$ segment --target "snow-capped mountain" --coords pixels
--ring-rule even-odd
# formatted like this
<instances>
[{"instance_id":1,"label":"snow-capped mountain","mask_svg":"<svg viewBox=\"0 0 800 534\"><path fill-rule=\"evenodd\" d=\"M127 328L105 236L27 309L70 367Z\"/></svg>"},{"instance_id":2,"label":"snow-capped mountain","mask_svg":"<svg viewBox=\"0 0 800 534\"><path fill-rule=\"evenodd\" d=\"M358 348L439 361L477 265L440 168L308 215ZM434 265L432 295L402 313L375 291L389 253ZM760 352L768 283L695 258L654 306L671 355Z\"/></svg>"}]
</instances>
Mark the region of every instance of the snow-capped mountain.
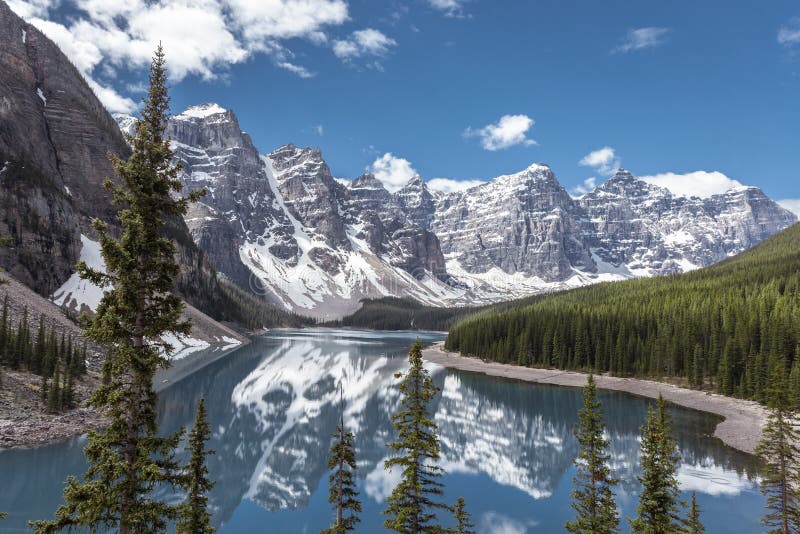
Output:
<instances>
[{"instance_id":1,"label":"snow-capped mountain","mask_svg":"<svg viewBox=\"0 0 800 534\"><path fill-rule=\"evenodd\" d=\"M335 179L319 149L287 145L261 156L247 134L241 131L234 113L213 103L191 107L170 120L169 129L177 159L183 163L182 180L188 189L206 188L208 195L185 218L196 243L213 261L217 269L242 286L264 294L271 301L290 310L317 317L332 318L353 311L364 297L406 296L434 306L484 303L603 281L682 272L706 266L743 251L798 220L755 187L740 187L709 198L685 197L640 180L624 169L581 198L572 198L547 165L536 163L518 173L501 176L466 191L445 193L431 191L419 175L392 194L371 173L349 181ZM130 117L116 116L123 129L133 129Z\"/></svg>"},{"instance_id":2,"label":"snow-capped mountain","mask_svg":"<svg viewBox=\"0 0 800 534\"><path fill-rule=\"evenodd\" d=\"M170 120L168 130L177 159L183 164L181 178L187 189L206 188L207 196L191 208L186 220L196 244L211 258L218 270L243 287L265 295L272 303L316 317L335 317L356 309L361 298L400 295L438 304L455 295L449 286L437 237L432 232L416 223L373 175L364 175L345 185L334 179L319 149L284 146L266 155L260 155L248 135L241 131L234 113L213 103L191 107ZM116 120L129 129L133 125L128 117L119 115Z\"/></svg>"}]
</instances>

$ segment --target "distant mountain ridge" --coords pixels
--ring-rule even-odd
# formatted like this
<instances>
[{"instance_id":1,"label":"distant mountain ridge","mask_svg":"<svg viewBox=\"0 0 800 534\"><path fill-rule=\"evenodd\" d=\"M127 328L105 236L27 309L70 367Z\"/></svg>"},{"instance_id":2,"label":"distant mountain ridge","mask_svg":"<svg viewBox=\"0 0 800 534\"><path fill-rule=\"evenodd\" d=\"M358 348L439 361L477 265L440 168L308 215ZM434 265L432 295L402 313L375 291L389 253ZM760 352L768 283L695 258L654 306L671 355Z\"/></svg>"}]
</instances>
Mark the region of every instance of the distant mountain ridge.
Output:
<instances>
[{"instance_id":1,"label":"distant mountain ridge","mask_svg":"<svg viewBox=\"0 0 800 534\"><path fill-rule=\"evenodd\" d=\"M579 198L572 198L546 164L534 164L520 172L502 176L466 191L447 193L432 191L418 175L393 194L370 173L348 181L335 180L319 149L287 145L261 156L231 111L211 103L191 107L171 119L169 127L177 157L185 165L182 179L188 188L205 186L211 193L186 219L195 240L222 272L240 285L263 293L269 300L290 310L322 318L335 318L356 309L361 298L409 297L430 305L464 305L485 303L609 280L678 273L708 266L745 250L797 221L797 217L771 200L757 187L741 187L705 199L675 195L666 189L646 183L622 168L608 181ZM122 128L131 124L129 116L116 116Z\"/></svg>"}]
</instances>

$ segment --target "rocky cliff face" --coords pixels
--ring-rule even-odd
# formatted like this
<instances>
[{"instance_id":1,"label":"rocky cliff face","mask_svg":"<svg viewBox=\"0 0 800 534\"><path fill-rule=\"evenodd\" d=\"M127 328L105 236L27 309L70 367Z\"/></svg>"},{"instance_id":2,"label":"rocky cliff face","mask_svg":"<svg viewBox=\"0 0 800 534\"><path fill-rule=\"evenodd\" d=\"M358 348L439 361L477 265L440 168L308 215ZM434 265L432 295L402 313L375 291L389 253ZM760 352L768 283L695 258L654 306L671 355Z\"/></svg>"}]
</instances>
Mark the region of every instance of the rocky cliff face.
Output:
<instances>
[{"instance_id":1,"label":"rocky cliff face","mask_svg":"<svg viewBox=\"0 0 800 534\"><path fill-rule=\"evenodd\" d=\"M7 270L18 280L45 297L62 292L70 280L87 238L93 234L89 222L94 218L102 219L115 228L117 209L102 184L106 178L115 179L108 153L125 157L130 150L114 119L103 107L81 75L54 43L11 11L6 3L0 0L0 236L11 236L12 246L0 248L0 267ZM205 311L213 311L211 303L219 301L222 295L213 266L194 243L183 220L177 218L168 222L166 233L177 242L181 271L177 281L178 290L190 301ZM133 127L129 120L125 128Z\"/></svg>"},{"instance_id":2,"label":"rocky cliff face","mask_svg":"<svg viewBox=\"0 0 800 534\"><path fill-rule=\"evenodd\" d=\"M586 211L597 239L596 259L633 275L646 276L678 273L712 264L739 253L797 221L796 217L766 197L762 191L753 187L740 187L706 199L675 196L666 189L637 180L629 171L620 170L609 180L577 201Z\"/></svg>"},{"instance_id":3,"label":"rocky cliff face","mask_svg":"<svg viewBox=\"0 0 800 534\"><path fill-rule=\"evenodd\" d=\"M431 227L440 239L444 253L450 262L457 262L461 269L471 273L485 273L495 269L508 273L521 273L528 276L535 276L549 282L568 279L574 269L593 273L596 269L588 250L593 241L584 232L582 211L556 179L550 168L542 164L535 164L520 173L499 177L486 184L473 189L444 197L438 204Z\"/></svg>"},{"instance_id":4,"label":"rocky cliff face","mask_svg":"<svg viewBox=\"0 0 800 534\"><path fill-rule=\"evenodd\" d=\"M0 264L23 282L43 294L48 294L68 278L80 251L80 227L89 215L109 220L113 212L110 201L101 186L102 181L113 173L107 157L108 152L124 154L127 148L112 118L99 102L81 76L54 43L14 14L4 2L0 2L0 170L0 234L14 237L14 245L0 252Z\"/></svg>"},{"instance_id":5,"label":"rocky cliff face","mask_svg":"<svg viewBox=\"0 0 800 534\"><path fill-rule=\"evenodd\" d=\"M247 135L242 132L234 114L212 103L191 107L170 120L168 129L176 156L183 166L181 178L187 190L205 188L209 194L185 217L195 243L211 258L218 269L243 287L264 295L268 300L302 313L331 317L356 308L361 298L398 294L424 299L429 296L431 284L447 292L447 287L438 276L446 271L437 236L414 220L373 175L363 175L346 186L334 179L319 149L287 145L261 157ZM131 128L132 119L125 116L116 116L121 128Z\"/></svg>"},{"instance_id":6,"label":"rocky cliff face","mask_svg":"<svg viewBox=\"0 0 800 534\"><path fill-rule=\"evenodd\" d=\"M570 197L547 164L535 164L518 173L502 176L464 192L433 193L418 175L393 194L374 176L367 173L348 182L335 180L319 149L286 145L261 157L247 135L241 132L235 114L212 103L192 107L171 120L169 129L178 159L185 165L182 179L187 188L205 187L210 193L186 218L194 240L230 278L288 309L328 319L356 308L361 297L406 296L434 305L472 304L513 298L541 291L567 288L602 281L682 272L711 264L742 251L795 222L796 218L755 188L740 188L706 199L680 197L622 171L581 198ZM121 127L130 127L131 118L118 117Z\"/></svg>"}]
</instances>

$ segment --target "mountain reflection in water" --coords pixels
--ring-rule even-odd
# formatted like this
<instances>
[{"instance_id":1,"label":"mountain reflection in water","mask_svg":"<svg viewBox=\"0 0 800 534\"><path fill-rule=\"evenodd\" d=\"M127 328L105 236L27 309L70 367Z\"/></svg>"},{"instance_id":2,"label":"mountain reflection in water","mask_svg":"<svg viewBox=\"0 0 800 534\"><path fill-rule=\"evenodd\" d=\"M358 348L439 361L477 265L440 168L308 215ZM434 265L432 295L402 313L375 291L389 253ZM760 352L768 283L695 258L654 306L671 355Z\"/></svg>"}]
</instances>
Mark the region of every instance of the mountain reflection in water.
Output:
<instances>
[{"instance_id":1,"label":"mountain reflection in water","mask_svg":"<svg viewBox=\"0 0 800 534\"><path fill-rule=\"evenodd\" d=\"M345 422L356 434L359 482L364 503L364 520L358 532L381 532L383 502L397 481L397 473L384 470L383 461L389 454L386 445L394 436L390 418L400 402L395 374L406 369L406 351L417 335L424 343L442 338L437 334L307 330L273 332L172 384L160 394L159 413L164 432L191 427L197 400L204 396L213 433L209 447L217 452L208 459L211 477L217 481L210 500L220 532L318 532L331 519L327 496L327 454L339 415L340 385L346 402ZM581 402L580 389L538 386L431 367L434 383L442 390L430 406L439 429L448 503L463 495L481 532L556 532L570 516L569 493L577 444L572 434ZM697 491L708 532L756 532L764 500L749 479L756 473L754 460L708 437L718 419L711 415L676 408L671 410L683 460L678 477L684 492ZM23 519L50 515L60 500L60 490L52 482L83 471L81 439L48 447L0 453L0 471L5 475L0 510L13 510L8 525L24 525ZM624 517L634 512L638 489L639 432L648 402L628 395L601 391L600 395L611 441L612 470L622 479L617 494Z\"/></svg>"}]
</instances>

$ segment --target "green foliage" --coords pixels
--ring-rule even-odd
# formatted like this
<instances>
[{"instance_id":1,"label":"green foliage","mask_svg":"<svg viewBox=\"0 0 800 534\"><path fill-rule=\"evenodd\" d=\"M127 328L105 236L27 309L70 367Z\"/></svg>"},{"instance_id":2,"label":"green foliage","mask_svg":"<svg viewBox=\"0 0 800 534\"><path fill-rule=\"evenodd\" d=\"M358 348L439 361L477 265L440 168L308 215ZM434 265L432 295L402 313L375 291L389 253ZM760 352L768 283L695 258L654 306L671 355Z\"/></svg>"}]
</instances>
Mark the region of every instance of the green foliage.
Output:
<instances>
[{"instance_id":1,"label":"green foliage","mask_svg":"<svg viewBox=\"0 0 800 534\"><path fill-rule=\"evenodd\" d=\"M686 530L687 534L703 534L705 530L700 518L701 511L696 501L696 493L692 491L692 496L689 510L686 522Z\"/></svg>"},{"instance_id":2,"label":"green foliage","mask_svg":"<svg viewBox=\"0 0 800 534\"><path fill-rule=\"evenodd\" d=\"M650 534L672 534L683 531L684 524L679 513L679 487L677 479L677 470L680 459L676 442L671 434L671 421L666 411L664 399L659 396L656 410L648 409L647 420L642 430L641 459L642 474L637 478L643 487L639 499L636 518L629 520L634 532L640 532Z\"/></svg>"},{"instance_id":3,"label":"green foliage","mask_svg":"<svg viewBox=\"0 0 800 534\"><path fill-rule=\"evenodd\" d=\"M34 336L31 329L29 315L26 308L20 321L15 325L11 318L8 295L4 295L0 318L0 365L6 365L16 369L23 368L41 377L43 409L48 413L55 414L75 407L74 390L74 380L86 373L85 359L86 355L85 344L82 351L74 347L72 335L67 336L62 333L62 343L57 343L56 326L47 324L43 315L38 321Z\"/></svg>"},{"instance_id":4,"label":"green foliage","mask_svg":"<svg viewBox=\"0 0 800 534\"><path fill-rule=\"evenodd\" d=\"M465 501L463 497L459 497L454 508L454 514L457 524L454 534L475 534L474 525L471 521L471 515L466 510Z\"/></svg>"},{"instance_id":5,"label":"green foliage","mask_svg":"<svg viewBox=\"0 0 800 534\"><path fill-rule=\"evenodd\" d=\"M173 456L181 434L163 438L157 434L156 414L156 394L153 388L153 378L157 368L169 365L164 353L172 350L168 344L155 341L165 334L189 334L191 324L180 319L183 303L173 292L173 281L179 273L174 242L162 236L166 219L179 217L186 213L189 202L199 196L177 197L182 187L165 132L169 99L167 95L164 53L159 45L151 65L149 90L134 137L129 138L133 154L126 160L110 156L120 185L107 180L105 185L122 208L118 215L122 230L119 238L114 238L100 220L94 221L107 271L102 274L81 262L76 266L80 276L107 290L87 328L87 336L99 344L112 347L107 361L109 382L96 389L88 403L108 417L109 426L101 431L90 431L85 453L89 466L81 481L71 476L64 492L65 503L57 510L55 520L32 523L38 534L57 532L65 528L118 529L120 534L164 532L170 520L178 519L178 507L158 500L151 491L157 486L182 484L183 476Z\"/></svg>"},{"instance_id":6,"label":"green foliage","mask_svg":"<svg viewBox=\"0 0 800 534\"><path fill-rule=\"evenodd\" d=\"M768 401L769 415L762 433L762 438L756 449L756 453L765 465L761 486L761 490L767 500L766 504L767 512L762 518L762 523L773 532L787 533L800 531L800 450L797 446L800 442L800 434L796 425L797 412L791 409L786 377L783 365L777 365L773 373Z\"/></svg>"},{"instance_id":7,"label":"green foliage","mask_svg":"<svg viewBox=\"0 0 800 534\"><path fill-rule=\"evenodd\" d=\"M765 402L770 372L780 360L791 370L800 355L800 225L795 225L746 252L709 268L679 275L601 284L537 298L512 305L504 311L490 309L466 318L450 329L446 344L448 350L495 361L539 367L553 367L680 381L697 388L716 390L723 394ZM800 389L800 371L799 367L790 385ZM791 398L800 403L800 392L793 389Z\"/></svg>"},{"instance_id":8,"label":"green foliage","mask_svg":"<svg viewBox=\"0 0 800 534\"><path fill-rule=\"evenodd\" d=\"M191 454L188 465L184 467L184 479L183 484L188 491L186 501L181 505L176 530L177 534L212 534L217 529L211 526L212 515L208 512L208 494L215 484L208 477L208 470L206 466L206 457L215 451L206 450L206 444L211 434L204 403L204 399L200 398L197 408L194 427L189 435L189 442L185 450Z\"/></svg>"},{"instance_id":9,"label":"green foliage","mask_svg":"<svg viewBox=\"0 0 800 534\"><path fill-rule=\"evenodd\" d=\"M413 330L446 331L459 321L479 313L501 312L510 309L518 308L540 300L542 296L534 296L517 300L484 306L447 308L424 305L412 299L393 297L385 297L378 299L365 299L361 301L362 306L352 314L339 320L323 323L324 326L339 327L367 328L381 330Z\"/></svg>"},{"instance_id":10,"label":"green foliage","mask_svg":"<svg viewBox=\"0 0 800 534\"><path fill-rule=\"evenodd\" d=\"M357 467L353 433L345 429L342 413L328 460L328 469L332 471L329 477L329 502L333 505L336 515L335 522L330 528L323 530L321 534L343 534L353 531L360 520L357 514L363 510L358 497L354 474Z\"/></svg>"},{"instance_id":11,"label":"green foliage","mask_svg":"<svg viewBox=\"0 0 800 534\"><path fill-rule=\"evenodd\" d=\"M379 299L363 299L361 308L352 314L337 321L326 323L327 326L342 327L367 328L381 330L421 330L444 331L453 325L456 321L477 310L477 308L446 308L423 305L411 299L392 297L386 297Z\"/></svg>"},{"instance_id":12,"label":"green foliage","mask_svg":"<svg viewBox=\"0 0 800 534\"><path fill-rule=\"evenodd\" d=\"M401 480L387 499L387 508L383 513L389 517L383 523L387 529L404 534L438 534L446 531L436 523L436 509L449 509L435 498L442 495L443 484L439 480L445 471L436 464L440 458L440 448L436 425L428 411L428 404L438 391L429 374L423 365L421 345L418 340L409 351L410 370L403 377L399 387L402 397L399 411L392 416L392 420L398 439L388 445L396 455L383 462L386 469L402 468Z\"/></svg>"},{"instance_id":13,"label":"green foliage","mask_svg":"<svg viewBox=\"0 0 800 534\"><path fill-rule=\"evenodd\" d=\"M608 453L609 441L604 437L605 427L603 422L601 405L596 396L596 385L591 373L583 390L583 408L579 413L579 424L574 431L580 447L575 463L577 473L573 480L575 486L571 493L573 501L572 506L576 513L576 518L565 525L566 531L578 534L613 534L619 532L619 518L612 488L619 482L611 474L609 463L610 457Z\"/></svg>"},{"instance_id":14,"label":"green foliage","mask_svg":"<svg viewBox=\"0 0 800 534\"><path fill-rule=\"evenodd\" d=\"M0 237L0 247L4 247L12 243L13 242L12 238L8 237ZM8 280L4 279L5 278L0 277L0 285L8 284Z\"/></svg>"}]
</instances>

